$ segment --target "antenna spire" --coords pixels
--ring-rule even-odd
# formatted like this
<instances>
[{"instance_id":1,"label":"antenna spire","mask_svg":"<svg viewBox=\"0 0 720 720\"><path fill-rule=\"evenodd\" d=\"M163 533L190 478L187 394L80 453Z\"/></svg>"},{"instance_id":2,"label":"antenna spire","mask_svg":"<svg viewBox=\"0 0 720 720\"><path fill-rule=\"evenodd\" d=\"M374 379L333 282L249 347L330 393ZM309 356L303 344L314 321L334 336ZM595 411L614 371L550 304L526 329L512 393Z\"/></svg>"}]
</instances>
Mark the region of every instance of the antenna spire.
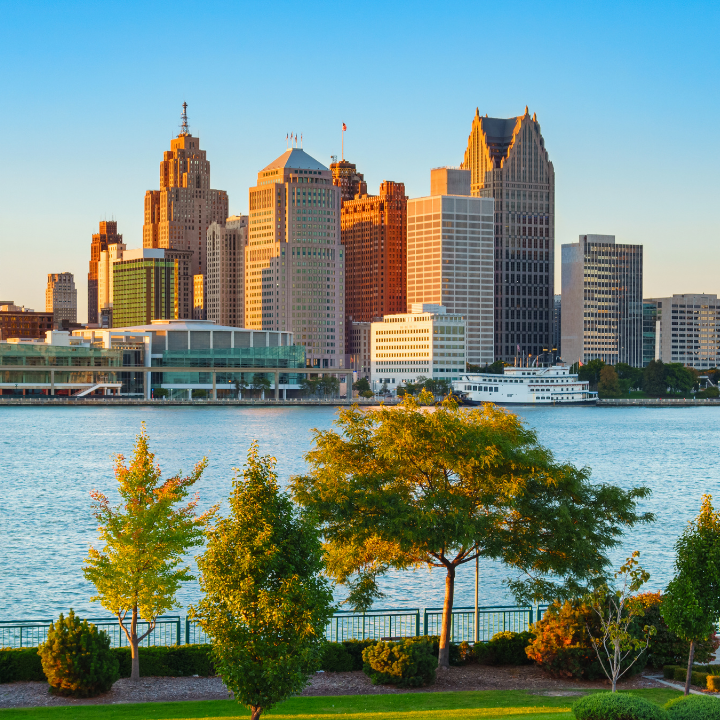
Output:
<instances>
[{"instance_id":1,"label":"antenna spire","mask_svg":"<svg viewBox=\"0 0 720 720\"><path fill-rule=\"evenodd\" d=\"M182 123L181 126L181 134L189 135L189 129L187 113L187 106L189 105L185 101L182 106L183 108L183 112L181 116Z\"/></svg>"}]
</instances>

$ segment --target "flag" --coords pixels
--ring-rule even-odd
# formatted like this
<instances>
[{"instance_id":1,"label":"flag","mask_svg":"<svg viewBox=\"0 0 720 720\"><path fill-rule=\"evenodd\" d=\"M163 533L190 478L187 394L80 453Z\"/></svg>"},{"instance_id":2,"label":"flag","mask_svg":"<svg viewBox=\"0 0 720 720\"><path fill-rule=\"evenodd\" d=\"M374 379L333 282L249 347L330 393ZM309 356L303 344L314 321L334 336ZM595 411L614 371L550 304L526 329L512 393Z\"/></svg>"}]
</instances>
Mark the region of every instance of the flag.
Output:
<instances>
[{"instance_id":1,"label":"flag","mask_svg":"<svg viewBox=\"0 0 720 720\"><path fill-rule=\"evenodd\" d=\"M520 347L518 343L517 348L517 352L520 353Z\"/></svg>"},{"instance_id":2,"label":"flag","mask_svg":"<svg viewBox=\"0 0 720 720\"><path fill-rule=\"evenodd\" d=\"M579 359L578 364L579 367L585 366L584 365Z\"/></svg>"},{"instance_id":3,"label":"flag","mask_svg":"<svg viewBox=\"0 0 720 720\"><path fill-rule=\"evenodd\" d=\"M343 131L346 131L347 129L347 127L345 123L343 121L342 127Z\"/></svg>"}]
</instances>

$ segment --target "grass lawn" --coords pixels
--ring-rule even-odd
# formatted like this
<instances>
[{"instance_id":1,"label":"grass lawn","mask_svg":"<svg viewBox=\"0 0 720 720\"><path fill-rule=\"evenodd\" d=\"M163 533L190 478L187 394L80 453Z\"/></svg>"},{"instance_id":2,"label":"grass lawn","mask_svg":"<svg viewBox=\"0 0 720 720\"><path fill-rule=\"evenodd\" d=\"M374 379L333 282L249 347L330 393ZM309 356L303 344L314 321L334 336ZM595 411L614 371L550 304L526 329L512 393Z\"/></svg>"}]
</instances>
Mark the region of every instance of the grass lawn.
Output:
<instances>
[{"instance_id":1,"label":"grass lawn","mask_svg":"<svg viewBox=\"0 0 720 720\"><path fill-rule=\"evenodd\" d=\"M367 695L293 698L268 712L266 717L278 720L332 720L337 717L352 720L439 720L449 718L458 720L523 718L523 720L559 720L563 717L572 719L571 706L579 697L548 697L529 694L523 691L470 691L464 692L413 693L392 695ZM246 718L250 714L235 702L226 700L165 703L153 703L0 710L0 720L145 720L191 720L203 718ZM631 691L659 705L682 694L669 688Z\"/></svg>"}]
</instances>

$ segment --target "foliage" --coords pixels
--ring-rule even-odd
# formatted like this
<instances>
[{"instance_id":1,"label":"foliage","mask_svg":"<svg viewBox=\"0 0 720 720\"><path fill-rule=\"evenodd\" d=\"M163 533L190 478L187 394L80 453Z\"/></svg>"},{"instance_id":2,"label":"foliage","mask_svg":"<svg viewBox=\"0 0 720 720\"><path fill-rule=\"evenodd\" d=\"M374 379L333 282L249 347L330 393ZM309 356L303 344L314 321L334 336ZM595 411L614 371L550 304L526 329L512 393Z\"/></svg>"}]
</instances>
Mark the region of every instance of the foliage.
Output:
<instances>
[{"instance_id":1,"label":"foliage","mask_svg":"<svg viewBox=\"0 0 720 720\"><path fill-rule=\"evenodd\" d=\"M710 399L714 399L720 397L720 389L713 386L709 386L701 390L696 393L696 398Z\"/></svg>"},{"instance_id":2,"label":"foliage","mask_svg":"<svg viewBox=\"0 0 720 720\"><path fill-rule=\"evenodd\" d=\"M675 575L668 585L661 608L661 613L670 630L690 643L685 693L688 694L696 641L708 637L714 629L714 623L720 615L720 516L712 507L710 495L703 495L701 512L696 519L690 523L676 543Z\"/></svg>"},{"instance_id":3,"label":"foliage","mask_svg":"<svg viewBox=\"0 0 720 720\"><path fill-rule=\"evenodd\" d=\"M21 681L44 681L46 677L43 671L41 660L36 647L27 648L0 648L0 684Z\"/></svg>"},{"instance_id":4,"label":"foliage","mask_svg":"<svg viewBox=\"0 0 720 720\"><path fill-rule=\"evenodd\" d=\"M667 389L667 385L665 381L665 368L664 363L660 360L651 360L644 370L643 375L643 389L648 395L657 397L666 394Z\"/></svg>"},{"instance_id":5,"label":"foliage","mask_svg":"<svg viewBox=\"0 0 720 720\"><path fill-rule=\"evenodd\" d=\"M314 378L306 377L301 384L301 390L305 395L323 397L333 397L337 395L339 390L339 381L337 377L326 374L320 377Z\"/></svg>"},{"instance_id":6,"label":"foliage","mask_svg":"<svg viewBox=\"0 0 720 720\"><path fill-rule=\"evenodd\" d=\"M43 669L52 693L69 697L92 697L108 691L119 677L118 659L111 653L109 636L95 626L79 619L71 609L67 617L61 613L56 623L51 623L46 642L39 646L38 653L41 659Z\"/></svg>"},{"instance_id":7,"label":"foliage","mask_svg":"<svg viewBox=\"0 0 720 720\"><path fill-rule=\"evenodd\" d=\"M671 363L664 366L664 381L666 386L670 392L686 394L691 392L697 377L697 373L693 369L686 367L680 363Z\"/></svg>"},{"instance_id":8,"label":"foliage","mask_svg":"<svg viewBox=\"0 0 720 720\"><path fill-rule=\"evenodd\" d=\"M617 363L614 367L618 377L622 393L626 394L633 389L641 389L643 384L643 369L634 367L624 363Z\"/></svg>"},{"instance_id":9,"label":"foliage","mask_svg":"<svg viewBox=\"0 0 720 720\"><path fill-rule=\"evenodd\" d=\"M373 397L374 393L370 390L365 390L367 391L362 391L360 394L361 397L368 398L368 399Z\"/></svg>"},{"instance_id":10,"label":"foliage","mask_svg":"<svg viewBox=\"0 0 720 720\"><path fill-rule=\"evenodd\" d=\"M614 589L604 584L586 599L596 614L600 625L600 633L596 636L588 625L587 629L604 672L612 684L612 693L616 691L617 680L637 662L649 645L651 636L656 632L654 626L644 625L642 638L631 632L631 626L636 619L644 616L643 602L633 596L649 578L649 574L638 563L639 552L635 551L615 575L615 579L620 581L620 585Z\"/></svg>"},{"instance_id":11,"label":"foliage","mask_svg":"<svg viewBox=\"0 0 720 720\"><path fill-rule=\"evenodd\" d=\"M715 692L720 692L720 675L708 675L706 682L706 686L708 691Z\"/></svg>"},{"instance_id":12,"label":"foliage","mask_svg":"<svg viewBox=\"0 0 720 720\"><path fill-rule=\"evenodd\" d=\"M332 595L326 580L322 576L322 551L317 530L309 517L298 514L290 498L279 490L274 458L258 455L257 442L253 442L241 477L236 475L229 500L230 516L221 519L209 530L207 548L198 561L204 598L190 611L213 641L213 654L217 670L238 701L251 708L254 720L264 711L305 687L309 674L317 668L324 643L324 629L332 614Z\"/></svg>"},{"instance_id":13,"label":"foliage","mask_svg":"<svg viewBox=\"0 0 720 720\"><path fill-rule=\"evenodd\" d=\"M613 366L605 365L600 372L598 391L600 396L610 398L619 396L622 392L617 372Z\"/></svg>"},{"instance_id":14,"label":"foliage","mask_svg":"<svg viewBox=\"0 0 720 720\"><path fill-rule=\"evenodd\" d=\"M352 389L356 391L361 394L366 391L371 391L369 380L365 377L359 379L352 385Z\"/></svg>"},{"instance_id":15,"label":"foliage","mask_svg":"<svg viewBox=\"0 0 720 720\"><path fill-rule=\"evenodd\" d=\"M467 363L466 367L468 373L500 374L504 374L504 369L507 365L503 361L498 360L484 366Z\"/></svg>"},{"instance_id":16,"label":"foliage","mask_svg":"<svg viewBox=\"0 0 720 720\"><path fill-rule=\"evenodd\" d=\"M272 384L266 373L253 373L250 387L254 390L258 392L258 397L262 396L262 393L269 391Z\"/></svg>"},{"instance_id":17,"label":"foliage","mask_svg":"<svg viewBox=\"0 0 720 720\"><path fill-rule=\"evenodd\" d=\"M644 614L640 622L655 627L655 634L652 636L648 650L647 663L650 667L659 669L665 666L681 664L687 660L687 643L675 633L671 632L661 614L662 593L641 593L637 597L644 607ZM707 638L697 640L695 646L695 661L701 663L710 662L720 644L714 628L712 632Z\"/></svg>"},{"instance_id":18,"label":"foliage","mask_svg":"<svg viewBox=\"0 0 720 720\"><path fill-rule=\"evenodd\" d=\"M480 662L489 665L511 665L516 666L530 663L526 650L534 636L528 631L520 633L505 631L494 634L489 642L481 644L476 653Z\"/></svg>"},{"instance_id":19,"label":"foliage","mask_svg":"<svg viewBox=\"0 0 720 720\"><path fill-rule=\"evenodd\" d=\"M399 687L417 687L432 684L435 679L435 673L438 663L437 659L433 652L432 639L427 637L419 637L404 640L400 642L379 642L363 650L364 671L370 678L373 684L393 684Z\"/></svg>"},{"instance_id":20,"label":"foliage","mask_svg":"<svg viewBox=\"0 0 720 720\"><path fill-rule=\"evenodd\" d=\"M352 655L348 652L343 643L339 642L328 642L323 649L320 661L320 669L327 672L349 672L355 669Z\"/></svg>"},{"instance_id":21,"label":"foliage","mask_svg":"<svg viewBox=\"0 0 720 720\"><path fill-rule=\"evenodd\" d=\"M622 693L596 693L585 697L577 701L572 708L576 720L668 720L664 709L642 698Z\"/></svg>"},{"instance_id":22,"label":"foliage","mask_svg":"<svg viewBox=\"0 0 720 720\"><path fill-rule=\"evenodd\" d=\"M190 392L192 393L192 398L206 398L208 395L207 391L203 389L194 389Z\"/></svg>"},{"instance_id":23,"label":"foliage","mask_svg":"<svg viewBox=\"0 0 720 720\"><path fill-rule=\"evenodd\" d=\"M186 500L192 487L200 478L207 462L204 458L187 477L176 476L162 482L160 468L154 464L154 456L149 449L149 440L143 423L130 466L126 466L123 455L117 455L115 471L122 504L111 508L108 497L97 491L92 491L94 517L98 520L102 551L91 547L85 561L84 576L96 586L97 594L92 598L116 616L132 648L133 662L132 680L139 679L138 643L154 629L157 617L177 606L175 596L182 582L193 579L188 567L182 563L189 548L203 544L203 528L212 516L214 508L198 517L195 513L198 501L197 496L186 505L176 506ZM139 616L150 622L147 631L139 636L137 626Z\"/></svg>"},{"instance_id":24,"label":"foliage","mask_svg":"<svg viewBox=\"0 0 720 720\"><path fill-rule=\"evenodd\" d=\"M141 677L169 677L212 676L216 675L211 652L212 648L211 644L190 644L186 645L141 647L139 650ZM119 662L120 677L131 677L131 653L129 647L111 649Z\"/></svg>"},{"instance_id":25,"label":"foliage","mask_svg":"<svg viewBox=\"0 0 720 720\"><path fill-rule=\"evenodd\" d=\"M240 399L241 395L241 392L248 388L248 383L243 373L241 373L238 377L237 375L234 382L234 386L236 393L237 398Z\"/></svg>"},{"instance_id":26,"label":"foliage","mask_svg":"<svg viewBox=\"0 0 720 720\"><path fill-rule=\"evenodd\" d=\"M572 372L577 372L579 380L589 382L592 387L597 387L600 378L600 374L605 364L601 359L596 359L580 366L577 362L573 367Z\"/></svg>"},{"instance_id":27,"label":"foliage","mask_svg":"<svg viewBox=\"0 0 720 720\"><path fill-rule=\"evenodd\" d=\"M665 706L668 720L720 720L720 701L716 698L706 696L694 695L690 695L669 701Z\"/></svg>"},{"instance_id":28,"label":"foliage","mask_svg":"<svg viewBox=\"0 0 720 720\"><path fill-rule=\"evenodd\" d=\"M644 488L629 490L589 483L589 470L557 463L548 449L540 445L535 432L524 425L517 416L490 405L467 413L449 399L430 413L419 405L432 400L426 392L417 400L406 395L402 405L366 413L356 407L340 411L335 430L315 431L314 447L306 456L311 473L290 479L298 503L316 513L324 535L328 571L335 581L349 586L349 604L357 609L367 609L381 595L376 580L389 570L423 566L444 568L447 574L441 641L440 665L449 665L449 633L456 568L480 556L500 560L520 572L508 585L520 601L576 595L597 579L608 563L606 551L615 546L624 526L632 526L651 517L637 513L636 502L648 493Z\"/></svg>"}]
</instances>

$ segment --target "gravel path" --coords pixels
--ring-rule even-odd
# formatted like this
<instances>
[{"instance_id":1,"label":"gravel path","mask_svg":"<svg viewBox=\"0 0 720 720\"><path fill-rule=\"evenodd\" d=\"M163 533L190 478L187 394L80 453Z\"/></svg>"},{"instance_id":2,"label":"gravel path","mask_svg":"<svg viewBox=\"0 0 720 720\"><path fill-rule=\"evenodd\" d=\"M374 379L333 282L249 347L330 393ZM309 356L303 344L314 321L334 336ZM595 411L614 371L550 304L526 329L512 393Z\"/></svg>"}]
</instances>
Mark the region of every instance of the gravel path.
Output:
<instances>
[{"instance_id":1,"label":"gravel path","mask_svg":"<svg viewBox=\"0 0 720 720\"><path fill-rule=\"evenodd\" d=\"M327 673L316 673L302 695L314 696L453 691L464 690L527 690L533 693L558 696L582 694L585 689L607 687L607 683L600 681L555 680L533 666L517 667L496 667L470 665L463 667L453 667L446 671L438 671L436 681L431 687L412 689L398 689L391 686L374 686L363 672ZM78 705L195 700L215 700L232 698L220 678L192 677L144 677L135 685L125 678L117 681L110 692L94 698L77 700L57 697L49 694L47 684L42 682L20 682L0 685L0 708L12 708L46 706L71 706ZM623 689L660 686L648 676L640 675L620 684Z\"/></svg>"}]
</instances>

